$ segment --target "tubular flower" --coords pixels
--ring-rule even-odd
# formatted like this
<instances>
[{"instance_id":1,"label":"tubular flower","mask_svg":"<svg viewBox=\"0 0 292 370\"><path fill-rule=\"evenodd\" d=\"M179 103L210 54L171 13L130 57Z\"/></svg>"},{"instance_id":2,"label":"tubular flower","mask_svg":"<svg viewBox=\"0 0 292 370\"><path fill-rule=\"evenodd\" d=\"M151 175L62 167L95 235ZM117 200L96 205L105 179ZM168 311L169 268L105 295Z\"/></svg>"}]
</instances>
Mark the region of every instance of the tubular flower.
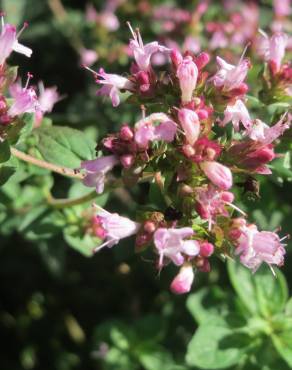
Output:
<instances>
[{"instance_id":1,"label":"tubular flower","mask_svg":"<svg viewBox=\"0 0 292 370\"><path fill-rule=\"evenodd\" d=\"M248 111L244 103L239 99L237 99L235 103L232 105L228 105L225 110L224 113L224 118L220 125L224 127L227 123L231 121L233 125L235 131L239 132L239 125L241 121L243 125L247 130L250 127L251 123L251 119Z\"/></svg>"},{"instance_id":2,"label":"tubular flower","mask_svg":"<svg viewBox=\"0 0 292 370\"><path fill-rule=\"evenodd\" d=\"M177 78L178 76L181 92L181 98L183 103L187 103L191 101L193 92L195 90L197 83L198 74L198 70L197 65L193 62L192 57L188 56L181 61L182 62L178 65L177 72Z\"/></svg>"},{"instance_id":3,"label":"tubular flower","mask_svg":"<svg viewBox=\"0 0 292 370\"><path fill-rule=\"evenodd\" d=\"M119 163L118 157L114 155L110 155L91 160L81 162L81 168L86 170L86 175L83 181L83 185L90 187L95 187L98 194L102 193L104 189L105 177L106 173L110 171L113 167Z\"/></svg>"},{"instance_id":4,"label":"tubular flower","mask_svg":"<svg viewBox=\"0 0 292 370\"><path fill-rule=\"evenodd\" d=\"M195 256L199 253L200 247L198 242L194 240L185 240L183 239L191 237L194 233L191 227L184 227L176 229L172 228L159 228L155 231L154 236L154 243L156 248L159 255L159 267L162 267L164 258L165 257L171 260L174 264L178 265L182 265L185 259L183 255L191 256Z\"/></svg>"},{"instance_id":5,"label":"tubular flower","mask_svg":"<svg viewBox=\"0 0 292 370\"><path fill-rule=\"evenodd\" d=\"M258 269L263 262L269 265L276 265L281 266L284 262L285 249L279 237L276 233L268 231L259 231L255 225L251 225L245 226L245 225L240 228L241 233L239 238L237 242L236 254L239 254L241 263L252 270L254 272Z\"/></svg>"},{"instance_id":6,"label":"tubular flower","mask_svg":"<svg viewBox=\"0 0 292 370\"><path fill-rule=\"evenodd\" d=\"M287 44L288 40L288 36L281 32L277 32L270 38L265 35L260 38L258 44L258 51L259 55L263 57L265 61L270 62L273 70L276 72L279 72L281 65L282 60L285 55L285 51Z\"/></svg>"},{"instance_id":7,"label":"tubular flower","mask_svg":"<svg viewBox=\"0 0 292 370\"><path fill-rule=\"evenodd\" d=\"M28 87L29 81L32 76L28 73L28 79L24 88L22 88L20 84L16 84L12 85L10 89L10 93L14 100L13 104L11 106L7 112L9 116L14 117L20 115L24 113L36 113L39 109L39 104L37 96L35 91L33 87Z\"/></svg>"},{"instance_id":8,"label":"tubular flower","mask_svg":"<svg viewBox=\"0 0 292 370\"><path fill-rule=\"evenodd\" d=\"M27 27L27 24L25 23L21 31L17 34L16 32L16 28L14 25L8 24L4 24L3 17L2 18L2 28L0 38L0 65L3 65L12 52L13 51L23 54L28 57L30 57L32 53L31 49L23 45L18 42L18 39L23 30Z\"/></svg>"},{"instance_id":9,"label":"tubular flower","mask_svg":"<svg viewBox=\"0 0 292 370\"><path fill-rule=\"evenodd\" d=\"M116 213L111 213L103 209L98 206L96 206L98 210L97 215L97 220L99 224L102 228L102 232L99 231L100 235L101 235L105 238L105 242L101 245L96 248L95 251L96 252L106 246L111 247L119 243L121 239L131 236L137 233L140 227L140 224L133 221L125 217L121 216Z\"/></svg>"},{"instance_id":10,"label":"tubular flower","mask_svg":"<svg viewBox=\"0 0 292 370\"><path fill-rule=\"evenodd\" d=\"M111 74L105 73L105 71L101 68L97 74L96 72L96 77L100 77L103 79L96 79L96 83L103 85L102 88L97 91L97 96L109 96L111 100L114 107L117 107L120 103L120 99L119 94L120 90L132 90L134 86L132 82L126 78L116 74Z\"/></svg>"},{"instance_id":11,"label":"tubular flower","mask_svg":"<svg viewBox=\"0 0 292 370\"><path fill-rule=\"evenodd\" d=\"M189 263L185 263L180 269L179 273L177 274L171 284L170 288L173 293L177 294L181 294L188 293L191 289L192 284L194 279L194 273L192 265Z\"/></svg>"},{"instance_id":12,"label":"tubular flower","mask_svg":"<svg viewBox=\"0 0 292 370\"><path fill-rule=\"evenodd\" d=\"M247 59L240 60L237 66L229 64L221 58L217 56L216 60L219 67L218 71L212 79L215 86L222 88L226 91L231 91L231 90L239 88L244 81L246 77L250 64Z\"/></svg>"},{"instance_id":13,"label":"tubular flower","mask_svg":"<svg viewBox=\"0 0 292 370\"><path fill-rule=\"evenodd\" d=\"M286 122L282 119L278 121L275 125L271 127L266 124L260 120L258 119L257 119L252 122L252 124L245 133L252 139L266 145L271 143L276 140L279 136L283 135L284 131L288 129L290 127L290 123Z\"/></svg>"},{"instance_id":14,"label":"tubular flower","mask_svg":"<svg viewBox=\"0 0 292 370\"><path fill-rule=\"evenodd\" d=\"M194 111L184 108L179 110L178 115L179 120L182 127L184 131L186 140L190 145L193 145L197 140L200 134L200 124L198 116Z\"/></svg>"},{"instance_id":15,"label":"tubular flower","mask_svg":"<svg viewBox=\"0 0 292 370\"><path fill-rule=\"evenodd\" d=\"M152 55L157 52L161 52L163 53L171 50L161 45L156 41L144 45L139 31L138 29L135 33L129 23L128 24L133 37L130 41L129 47L133 52L136 63L140 70L144 71L148 71L150 69L151 63L150 65Z\"/></svg>"},{"instance_id":16,"label":"tubular flower","mask_svg":"<svg viewBox=\"0 0 292 370\"><path fill-rule=\"evenodd\" d=\"M218 187L223 190L227 190L231 188L233 180L232 179L232 174L229 168L215 161L205 161L200 163L200 167L211 182Z\"/></svg>"}]
</instances>

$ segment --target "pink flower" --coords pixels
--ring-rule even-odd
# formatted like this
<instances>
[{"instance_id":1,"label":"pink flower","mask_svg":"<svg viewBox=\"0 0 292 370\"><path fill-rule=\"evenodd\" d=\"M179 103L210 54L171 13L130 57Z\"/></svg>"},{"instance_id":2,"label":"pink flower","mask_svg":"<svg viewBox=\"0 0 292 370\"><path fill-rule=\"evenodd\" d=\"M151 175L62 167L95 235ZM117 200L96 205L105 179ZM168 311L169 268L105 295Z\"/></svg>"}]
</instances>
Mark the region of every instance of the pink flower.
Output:
<instances>
[{"instance_id":1,"label":"pink flower","mask_svg":"<svg viewBox=\"0 0 292 370\"><path fill-rule=\"evenodd\" d=\"M151 58L154 53L159 52L165 53L171 50L161 45L156 41L144 45L139 30L134 32L129 22L128 25L133 37L130 41L129 47L133 52L135 60L140 70L149 71Z\"/></svg>"},{"instance_id":2,"label":"pink flower","mask_svg":"<svg viewBox=\"0 0 292 370\"><path fill-rule=\"evenodd\" d=\"M289 16L291 12L291 1L289 0L273 0L274 12L275 10L276 17L282 17Z\"/></svg>"},{"instance_id":3,"label":"pink flower","mask_svg":"<svg viewBox=\"0 0 292 370\"><path fill-rule=\"evenodd\" d=\"M30 57L32 53L32 50L27 47L26 47L18 42L18 39L23 30L28 26L25 23L21 31L17 34L16 33L16 27L13 25L9 24L5 24L6 25L2 25L2 28L0 38L0 65L3 65L6 60L12 52L13 51L23 54L28 57ZM2 16L2 22L4 23L3 18Z\"/></svg>"},{"instance_id":4,"label":"pink flower","mask_svg":"<svg viewBox=\"0 0 292 370\"><path fill-rule=\"evenodd\" d=\"M98 15L97 22L99 23L105 28L109 31L112 32L118 30L120 26L120 23L116 15L111 11L105 10Z\"/></svg>"},{"instance_id":5,"label":"pink flower","mask_svg":"<svg viewBox=\"0 0 292 370\"><path fill-rule=\"evenodd\" d=\"M103 85L101 89L97 91L97 95L100 96L109 96L111 100L114 107L118 106L120 104L119 91L122 89L128 90L132 90L134 86L132 82L126 78L116 74L109 74L105 73L103 69L101 68L98 73L96 73L97 76L103 78L101 79L96 78L96 82Z\"/></svg>"},{"instance_id":6,"label":"pink flower","mask_svg":"<svg viewBox=\"0 0 292 370\"><path fill-rule=\"evenodd\" d=\"M272 63L272 67L275 72L279 72L281 65L282 60L285 55L285 51L288 40L288 36L285 34L280 32L276 32L270 39L265 35L260 38L258 44L258 51L259 55L263 57L267 61Z\"/></svg>"},{"instance_id":7,"label":"pink flower","mask_svg":"<svg viewBox=\"0 0 292 370\"><path fill-rule=\"evenodd\" d=\"M198 73L198 69L196 64L195 64L190 56L186 56L178 66L177 71L177 78L178 76L181 92L181 98L183 103L186 103L191 101L193 92L195 90L197 83Z\"/></svg>"},{"instance_id":8,"label":"pink flower","mask_svg":"<svg viewBox=\"0 0 292 370\"><path fill-rule=\"evenodd\" d=\"M89 66L89 67L93 65L98 59L98 55L96 51L94 50L82 48L80 52L80 57L81 65Z\"/></svg>"},{"instance_id":9,"label":"pink flower","mask_svg":"<svg viewBox=\"0 0 292 370\"><path fill-rule=\"evenodd\" d=\"M133 235L137 233L140 227L140 224L133 221L125 217L121 216L116 213L111 213L105 210L98 206L95 207L98 208L97 217L99 223L103 229L101 234L105 237L106 241L95 249L95 253L101 249L106 246L111 247L119 243L120 239L122 239Z\"/></svg>"},{"instance_id":10,"label":"pink flower","mask_svg":"<svg viewBox=\"0 0 292 370\"><path fill-rule=\"evenodd\" d=\"M222 216L228 217L229 213L225 207L228 205L234 207L232 203L234 199L234 195L230 192L224 191L217 189L211 184L210 185L197 188L195 192L196 196L197 204L196 209L200 216L204 219L208 220L209 226L209 231L211 228L211 226L217 216L221 215Z\"/></svg>"},{"instance_id":11,"label":"pink flower","mask_svg":"<svg viewBox=\"0 0 292 370\"><path fill-rule=\"evenodd\" d=\"M184 261L183 253L188 256L195 256L199 253L200 247L198 242L194 240L185 240L183 239L191 237L194 233L191 227L184 227L176 229L172 228L160 228L155 231L154 236L154 243L156 248L159 255L159 267L163 267L163 261L164 257L170 259L174 264L178 265L182 265Z\"/></svg>"},{"instance_id":12,"label":"pink flower","mask_svg":"<svg viewBox=\"0 0 292 370\"><path fill-rule=\"evenodd\" d=\"M155 120L153 114L140 121L136 125L135 134L134 139L140 148L148 148L149 142L162 140L168 142L173 142L176 133L177 126L168 116L162 113L155 113ZM155 121L160 121L160 124L156 126L154 124Z\"/></svg>"},{"instance_id":13,"label":"pink flower","mask_svg":"<svg viewBox=\"0 0 292 370\"><path fill-rule=\"evenodd\" d=\"M211 182L218 187L223 190L227 190L231 188L233 180L232 179L232 174L229 168L215 161L205 161L200 163L200 167Z\"/></svg>"},{"instance_id":14,"label":"pink flower","mask_svg":"<svg viewBox=\"0 0 292 370\"><path fill-rule=\"evenodd\" d=\"M238 65L234 66L234 65L229 64L221 58L217 57L216 59L219 66L220 67L218 71L212 79L216 87L222 87L226 91L230 91L234 89L239 88L245 79L250 65L247 59L240 60Z\"/></svg>"},{"instance_id":15,"label":"pink flower","mask_svg":"<svg viewBox=\"0 0 292 370\"><path fill-rule=\"evenodd\" d=\"M96 187L96 191L98 194L102 193L104 189L105 177L106 173L110 171L113 167L119 163L118 158L114 155L108 155L110 156L105 156L92 160L83 161L81 164L81 168L86 170L86 175L83 181L83 185L90 187Z\"/></svg>"},{"instance_id":16,"label":"pink flower","mask_svg":"<svg viewBox=\"0 0 292 370\"><path fill-rule=\"evenodd\" d=\"M27 83L23 89L20 84L14 84L10 89L10 93L14 100L13 104L11 106L7 112L9 116L14 117L20 115L24 113L34 113L39 110L39 104L37 96L35 90L31 87L27 87L31 76L29 73Z\"/></svg>"},{"instance_id":17,"label":"pink flower","mask_svg":"<svg viewBox=\"0 0 292 370\"><path fill-rule=\"evenodd\" d=\"M172 282L170 288L173 293L177 294L181 294L188 293L191 289L192 284L194 279L194 274L192 265L189 263L185 263L180 269L179 273L176 276Z\"/></svg>"},{"instance_id":18,"label":"pink flower","mask_svg":"<svg viewBox=\"0 0 292 370\"><path fill-rule=\"evenodd\" d=\"M268 231L261 231L260 233L255 225L250 225L246 226L242 226L240 230L241 234L237 242L236 254L240 254L240 260L242 264L251 269L255 272L263 262L267 263L269 265L276 265L281 266L284 262L285 249L279 237L276 233Z\"/></svg>"},{"instance_id":19,"label":"pink flower","mask_svg":"<svg viewBox=\"0 0 292 370\"><path fill-rule=\"evenodd\" d=\"M245 128L249 128L251 124L251 119L248 111L246 107L243 102L239 99L237 99L235 103L232 105L228 105L225 110L224 113L224 118L222 122L221 121L221 126L225 127L227 123L231 121L234 127L235 131L239 131L239 125L241 121L242 123Z\"/></svg>"},{"instance_id":20,"label":"pink flower","mask_svg":"<svg viewBox=\"0 0 292 370\"><path fill-rule=\"evenodd\" d=\"M184 108L183 108L178 111L178 117L181 125L184 131L186 140L190 145L193 145L197 140L200 134L200 124L198 116L194 111Z\"/></svg>"},{"instance_id":21,"label":"pink flower","mask_svg":"<svg viewBox=\"0 0 292 370\"><path fill-rule=\"evenodd\" d=\"M40 82L38 86L39 86L39 93L40 91L39 98L39 103L40 109L42 112L46 112L50 113L53 109L54 105L59 101L60 101L60 96L58 92L57 91L57 87L55 86L47 88L45 88L43 82Z\"/></svg>"},{"instance_id":22,"label":"pink flower","mask_svg":"<svg viewBox=\"0 0 292 370\"><path fill-rule=\"evenodd\" d=\"M251 139L259 142L265 145L270 144L274 141L280 136L283 135L284 131L288 129L290 126L289 122L283 122L283 118L282 117L275 125L271 127L269 126L263 122L261 120L257 119L253 121L251 126L247 129L246 133Z\"/></svg>"}]
</instances>

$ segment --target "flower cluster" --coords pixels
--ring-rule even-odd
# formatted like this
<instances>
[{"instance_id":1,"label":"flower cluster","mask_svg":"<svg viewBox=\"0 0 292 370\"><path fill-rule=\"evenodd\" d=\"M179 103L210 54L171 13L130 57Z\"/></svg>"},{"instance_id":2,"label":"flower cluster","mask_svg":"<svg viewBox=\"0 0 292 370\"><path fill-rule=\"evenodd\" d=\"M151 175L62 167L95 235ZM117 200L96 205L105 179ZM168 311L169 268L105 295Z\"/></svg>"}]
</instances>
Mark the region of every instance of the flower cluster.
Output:
<instances>
[{"instance_id":1,"label":"flower cluster","mask_svg":"<svg viewBox=\"0 0 292 370\"><path fill-rule=\"evenodd\" d=\"M45 88L42 82L39 83L39 97L35 88L29 85L32 75L28 72L27 80L24 86L20 82L14 68L10 68L6 62L13 51L24 55L31 58L32 53L31 49L23 45L18 41L23 31L27 28L28 24L26 22L18 33L14 25L4 23L4 15L1 16L0 52L0 135L0 139L5 139L5 127L16 124L17 118L22 116L25 113L33 113L35 116L35 126L40 125L44 113L52 111L54 104L60 100L56 87Z\"/></svg>"},{"instance_id":2,"label":"flower cluster","mask_svg":"<svg viewBox=\"0 0 292 370\"><path fill-rule=\"evenodd\" d=\"M98 194L104 191L107 175L115 167L120 167L124 184L133 186L148 178L152 186L158 190L165 201L165 208L146 211L135 221L100 209L93 218L91 231L104 241L96 250L115 245L123 238L136 235L136 248L139 252L151 246L157 258L156 266L158 270L171 263L181 268L171 284L171 290L178 294L190 291L194 276L194 270L206 272L211 270L210 259L212 255L235 258L239 255L241 263L254 271L263 263L281 266L284 260L285 250L282 240L275 232L259 231L255 225L248 223L247 216L236 204L235 196L238 180L245 182L257 174L271 175L270 162L276 157L275 148L278 139L289 129L290 115L285 114L272 126L253 116L247 107L248 99L246 94L248 90L247 75L252 66L251 61L243 55L234 65L216 55L217 70L212 69L212 59L206 51L196 55L190 49L183 53L177 48L168 48L155 41L145 44L138 29L134 31L129 23L132 36L129 45L134 59L128 75L108 74L101 68L98 73L93 71L97 84L102 85L97 94L109 97L114 107L120 105L120 95L126 90L142 108L142 117L133 125L123 123L118 133L109 134L101 143L102 154L96 159L83 162L80 167L85 171L84 185L95 187ZM267 62L269 89L289 96L292 80L291 66L284 62L287 35L277 32L270 39L266 35L257 41L258 56ZM167 69L163 72L155 70L152 61L157 53L162 54L169 61ZM160 109L147 115L152 103Z\"/></svg>"}]
</instances>

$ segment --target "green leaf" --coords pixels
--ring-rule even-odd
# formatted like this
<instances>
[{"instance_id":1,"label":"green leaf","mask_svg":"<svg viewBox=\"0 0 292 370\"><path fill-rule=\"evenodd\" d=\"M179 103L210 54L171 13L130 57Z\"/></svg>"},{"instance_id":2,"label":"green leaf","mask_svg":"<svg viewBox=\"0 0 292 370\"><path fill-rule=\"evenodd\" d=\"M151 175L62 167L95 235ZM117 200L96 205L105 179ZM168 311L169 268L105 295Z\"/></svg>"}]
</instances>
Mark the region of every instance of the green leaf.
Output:
<instances>
[{"instance_id":1,"label":"green leaf","mask_svg":"<svg viewBox=\"0 0 292 370\"><path fill-rule=\"evenodd\" d=\"M279 269L275 269L276 277L273 275L268 266L262 266L255 274L255 278L257 299L259 307L261 314L265 317L269 317L279 312L283 311L288 298L288 289L286 281L284 276Z\"/></svg>"},{"instance_id":2,"label":"green leaf","mask_svg":"<svg viewBox=\"0 0 292 370\"><path fill-rule=\"evenodd\" d=\"M292 296L288 301L285 307L285 312L287 316L292 316Z\"/></svg>"},{"instance_id":3,"label":"green leaf","mask_svg":"<svg viewBox=\"0 0 292 370\"><path fill-rule=\"evenodd\" d=\"M71 247L87 257L91 257L94 255L93 251L100 243L100 239L97 238L85 233L86 232L81 233L79 228L77 226L71 225L73 226L69 226L64 229L64 238L69 245Z\"/></svg>"},{"instance_id":4,"label":"green leaf","mask_svg":"<svg viewBox=\"0 0 292 370\"><path fill-rule=\"evenodd\" d=\"M186 358L187 365L196 366L202 369L209 369L207 370L215 369L217 370L227 368L238 363L243 360L247 349L250 345L251 339L247 334L237 332L231 327L225 326L222 322L218 322L218 326L215 321L201 325L196 332L188 346Z\"/></svg>"},{"instance_id":5,"label":"green leaf","mask_svg":"<svg viewBox=\"0 0 292 370\"><path fill-rule=\"evenodd\" d=\"M15 167L7 166L4 166L0 167L0 186L4 185L15 172L16 171Z\"/></svg>"},{"instance_id":6,"label":"green leaf","mask_svg":"<svg viewBox=\"0 0 292 370\"><path fill-rule=\"evenodd\" d=\"M187 307L189 311L198 323L201 324L204 322L207 322L214 317L220 319L224 320L224 315L228 314L232 308L232 296L217 286L212 286L214 287L202 288L197 292L188 296L187 301Z\"/></svg>"},{"instance_id":7,"label":"green leaf","mask_svg":"<svg viewBox=\"0 0 292 370\"><path fill-rule=\"evenodd\" d=\"M232 261L228 261L228 272L230 280L234 289L242 302L248 311L252 314L258 314L258 309L255 286L254 276L251 271L244 267L239 263Z\"/></svg>"},{"instance_id":8,"label":"green leaf","mask_svg":"<svg viewBox=\"0 0 292 370\"><path fill-rule=\"evenodd\" d=\"M275 334L272 334L272 340L275 347L279 354L286 362L290 367L291 369L292 365L292 317L289 321L286 316L285 318L283 315L283 329Z\"/></svg>"},{"instance_id":9,"label":"green leaf","mask_svg":"<svg viewBox=\"0 0 292 370\"><path fill-rule=\"evenodd\" d=\"M84 160L90 160L95 158L95 151L96 143L85 135L84 133L78 130L67 127L55 126L50 127L41 127L35 130L33 134L37 142L36 146L44 159L49 162L71 168L76 168L80 167L80 162Z\"/></svg>"},{"instance_id":10,"label":"green leaf","mask_svg":"<svg viewBox=\"0 0 292 370\"><path fill-rule=\"evenodd\" d=\"M8 161L11 155L9 143L6 140L2 142L0 140L0 163L3 163Z\"/></svg>"},{"instance_id":11,"label":"green leaf","mask_svg":"<svg viewBox=\"0 0 292 370\"><path fill-rule=\"evenodd\" d=\"M31 132L33 128L34 122L34 114L30 113L25 113L21 118L17 118L13 123L12 125L8 127L7 134L7 136L9 143L13 145L26 138Z\"/></svg>"},{"instance_id":12,"label":"green leaf","mask_svg":"<svg viewBox=\"0 0 292 370\"><path fill-rule=\"evenodd\" d=\"M8 22L13 24L17 26L20 25L21 22L23 18L23 15L26 4L25 0L18 1L20 0L2 0L2 9L8 16Z\"/></svg>"},{"instance_id":13,"label":"green leaf","mask_svg":"<svg viewBox=\"0 0 292 370\"><path fill-rule=\"evenodd\" d=\"M268 317L282 311L288 298L288 290L286 281L282 273L277 269L275 269L276 273L276 278L267 265L262 266L256 273L252 274L251 271L246 268L239 263L228 261L228 270L230 279L234 289L242 302L251 314L259 314L265 317Z\"/></svg>"}]
</instances>

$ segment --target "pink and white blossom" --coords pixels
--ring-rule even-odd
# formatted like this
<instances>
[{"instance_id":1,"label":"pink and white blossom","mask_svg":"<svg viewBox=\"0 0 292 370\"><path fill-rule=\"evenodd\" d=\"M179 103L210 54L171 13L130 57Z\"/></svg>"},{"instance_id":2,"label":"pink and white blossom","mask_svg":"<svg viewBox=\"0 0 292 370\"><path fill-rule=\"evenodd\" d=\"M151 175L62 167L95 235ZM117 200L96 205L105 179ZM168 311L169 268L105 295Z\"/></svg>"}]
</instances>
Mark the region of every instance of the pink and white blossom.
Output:
<instances>
[{"instance_id":1,"label":"pink and white blossom","mask_svg":"<svg viewBox=\"0 0 292 370\"><path fill-rule=\"evenodd\" d=\"M288 121L284 122L284 118L271 127L262 121L258 119L254 120L251 125L246 132L246 133L251 139L259 142L265 145L271 144L274 141L280 136L283 135L284 131L288 129L290 127L290 123Z\"/></svg>"},{"instance_id":2,"label":"pink and white blossom","mask_svg":"<svg viewBox=\"0 0 292 370\"><path fill-rule=\"evenodd\" d=\"M183 103L187 103L191 101L192 100L192 96L197 84L198 74L198 70L197 65L193 62L192 57L188 56L187 56L181 61L182 62L178 65L176 74L179 80L179 83L181 91L181 98Z\"/></svg>"},{"instance_id":3,"label":"pink and white blossom","mask_svg":"<svg viewBox=\"0 0 292 370\"><path fill-rule=\"evenodd\" d=\"M41 111L45 113L46 112L50 113L53 109L54 105L61 99L60 95L57 90L56 86L45 88L43 82L38 83L39 91L39 106Z\"/></svg>"},{"instance_id":4,"label":"pink and white blossom","mask_svg":"<svg viewBox=\"0 0 292 370\"><path fill-rule=\"evenodd\" d=\"M288 40L288 36L281 32L277 32L270 38L264 34L259 38L257 46L258 54L263 57L265 61L272 63L272 67L275 72L277 72L280 70L282 61L285 55L285 51L287 44Z\"/></svg>"},{"instance_id":5,"label":"pink and white blossom","mask_svg":"<svg viewBox=\"0 0 292 370\"><path fill-rule=\"evenodd\" d=\"M231 121L235 131L238 132L240 123L241 122L246 129L250 127L251 123L251 119L248 111L244 103L239 99L237 99L235 103L232 105L227 105L227 106L224 112L224 118L220 125L224 127L227 123Z\"/></svg>"},{"instance_id":6,"label":"pink and white blossom","mask_svg":"<svg viewBox=\"0 0 292 370\"><path fill-rule=\"evenodd\" d=\"M217 186L221 189L223 190L227 190L231 188L233 183L232 174L229 168L215 161L204 161L200 163L200 166L203 171L207 177L213 184Z\"/></svg>"},{"instance_id":7,"label":"pink and white blossom","mask_svg":"<svg viewBox=\"0 0 292 370\"><path fill-rule=\"evenodd\" d=\"M178 116L179 120L184 132L186 141L191 145L193 145L197 140L200 134L200 130L201 130L199 119L197 114L193 111L189 109L183 108L178 111Z\"/></svg>"},{"instance_id":8,"label":"pink and white blossom","mask_svg":"<svg viewBox=\"0 0 292 370\"><path fill-rule=\"evenodd\" d=\"M134 32L129 22L128 24L133 37L130 41L129 46L133 53L136 63L140 70L145 71L149 71L151 64L151 58L154 53L159 52L165 53L165 52L169 53L171 50L161 45L156 41L149 43L144 45L139 30Z\"/></svg>"},{"instance_id":9,"label":"pink and white blossom","mask_svg":"<svg viewBox=\"0 0 292 370\"><path fill-rule=\"evenodd\" d=\"M81 65L89 66L89 67L93 65L98 59L98 55L96 51L94 50L83 48L82 48L79 53L80 53L80 59Z\"/></svg>"},{"instance_id":10,"label":"pink and white blossom","mask_svg":"<svg viewBox=\"0 0 292 370\"><path fill-rule=\"evenodd\" d=\"M250 66L248 59L241 59L236 66L228 63L223 59L217 56L216 60L219 67L218 71L212 79L215 86L222 88L226 91L230 91L234 89L239 88L244 81L246 77L248 70Z\"/></svg>"},{"instance_id":11,"label":"pink and white blossom","mask_svg":"<svg viewBox=\"0 0 292 370\"><path fill-rule=\"evenodd\" d=\"M32 75L28 74L28 79L24 88L22 87L20 83L16 83L11 86L9 90L11 95L13 99L13 103L7 112L9 116L14 117L26 113L36 113L40 108L38 99L34 87L28 87L29 81Z\"/></svg>"},{"instance_id":12,"label":"pink and white blossom","mask_svg":"<svg viewBox=\"0 0 292 370\"><path fill-rule=\"evenodd\" d=\"M276 265L281 266L284 262L284 256L286 252L284 246L279 237L276 233L268 231L259 231L255 225L250 225L246 226L242 226L240 230L241 234L237 242L236 254L240 254L240 260L242 264L249 268L254 272L259 268L262 263L266 263L269 265Z\"/></svg>"},{"instance_id":13,"label":"pink and white blossom","mask_svg":"<svg viewBox=\"0 0 292 370\"><path fill-rule=\"evenodd\" d=\"M19 33L17 34L16 28L14 25L8 24L4 24L4 21L2 16L2 27L0 37L0 65L3 65L12 52L13 51L17 52L24 55L28 57L30 57L32 53L31 49L23 45L18 42L18 39L23 30L27 27L27 26L26 22L23 27Z\"/></svg>"},{"instance_id":14,"label":"pink and white blossom","mask_svg":"<svg viewBox=\"0 0 292 370\"><path fill-rule=\"evenodd\" d=\"M191 289L192 284L194 279L194 273L192 265L189 263L185 263L180 269L179 273L176 275L171 284L170 288L173 293L177 294L181 294L188 293Z\"/></svg>"},{"instance_id":15,"label":"pink and white blossom","mask_svg":"<svg viewBox=\"0 0 292 370\"><path fill-rule=\"evenodd\" d=\"M102 193L104 189L105 177L108 172L112 170L113 167L119 163L119 158L114 155L108 155L110 156L105 156L92 160L83 161L81 164L81 168L86 170L86 175L83 180L83 185L90 187L95 187L98 194Z\"/></svg>"},{"instance_id":16,"label":"pink and white blossom","mask_svg":"<svg viewBox=\"0 0 292 370\"><path fill-rule=\"evenodd\" d=\"M200 248L199 243L194 240L185 240L186 238L190 238L194 233L191 227L184 227L182 228L159 228L155 231L154 236L154 244L156 248L159 255L159 267L162 267L164 262L164 258L171 260L174 264L178 265L182 265L185 259L184 255L193 257L198 255Z\"/></svg>"},{"instance_id":17,"label":"pink and white blossom","mask_svg":"<svg viewBox=\"0 0 292 370\"><path fill-rule=\"evenodd\" d=\"M97 83L103 85L102 88L97 91L97 96L109 96L111 100L114 107L117 107L120 103L120 99L119 94L120 90L131 90L135 87L132 82L126 78L116 74L111 74L105 73L105 71L101 68L97 74L96 72L97 79L96 80ZM102 77L100 79L97 77Z\"/></svg>"},{"instance_id":18,"label":"pink and white blossom","mask_svg":"<svg viewBox=\"0 0 292 370\"><path fill-rule=\"evenodd\" d=\"M140 224L133 221L125 217L121 216L116 213L111 213L105 210L98 206L95 207L98 209L97 215L97 219L103 230L103 237L105 238L105 242L101 245L96 248L95 251L96 252L106 246L111 247L119 243L121 239L131 236L137 233L140 227Z\"/></svg>"},{"instance_id":19,"label":"pink and white blossom","mask_svg":"<svg viewBox=\"0 0 292 370\"><path fill-rule=\"evenodd\" d=\"M291 0L273 0L273 4L276 17L282 17L289 16L291 13Z\"/></svg>"}]
</instances>

